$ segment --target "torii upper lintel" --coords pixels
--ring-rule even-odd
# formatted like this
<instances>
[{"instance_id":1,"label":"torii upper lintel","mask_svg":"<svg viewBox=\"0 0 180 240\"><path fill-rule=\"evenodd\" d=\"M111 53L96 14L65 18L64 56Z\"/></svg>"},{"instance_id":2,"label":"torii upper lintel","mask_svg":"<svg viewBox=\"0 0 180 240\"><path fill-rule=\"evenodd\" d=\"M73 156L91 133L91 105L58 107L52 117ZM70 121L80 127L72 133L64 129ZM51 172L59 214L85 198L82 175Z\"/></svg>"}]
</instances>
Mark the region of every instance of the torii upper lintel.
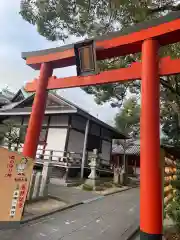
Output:
<instances>
[{"instance_id":1,"label":"torii upper lintel","mask_svg":"<svg viewBox=\"0 0 180 240\"><path fill-rule=\"evenodd\" d=\"M176 11L178 12L173 12L161 18L143 22L131 27L126 29L123 31L119 31L107 34L107 35L95 38L97 60L103 60L109 58L121 56L133 53L141 52L142 43L145 39L154 38L158 41L161 46L178 42L180 41L180 11ZM64 67L71 66L76 64L75 59L74 48L74 44L72 44L50 49L30 52L26 52L22 53L22 58L26 60L26 63L34 69L39 70L42 63L47 62L51 62L54 68L59 68Z\"/></svg>"}]
</instances>

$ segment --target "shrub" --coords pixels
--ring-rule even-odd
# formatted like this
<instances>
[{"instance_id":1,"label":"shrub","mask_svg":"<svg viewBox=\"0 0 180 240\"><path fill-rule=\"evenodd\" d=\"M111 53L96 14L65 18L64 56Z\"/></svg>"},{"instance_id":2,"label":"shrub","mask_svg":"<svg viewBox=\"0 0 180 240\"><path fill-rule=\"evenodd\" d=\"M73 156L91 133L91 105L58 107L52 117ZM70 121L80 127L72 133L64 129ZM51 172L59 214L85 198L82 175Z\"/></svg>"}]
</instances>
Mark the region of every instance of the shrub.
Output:
<instances>
[{"instance_id":1,"label":"shrub","mask_svg":"<svg viewBox=\"0 0 180 240\"><path fill-rule=\"evenodd\" d=\"M102 186L96 186L95 189L97 191L103 191L104 189L104 187Z\"/></svg>"},{"instance_id":2,"label":"shrub","mask_svg":"<svg viewBox=\"0 0 180 240\"><path fill-rule=\"evenodd\" d=\"M105 182L104 185L105 188L112 188L113 186L114 185L110 182Z\"/></svg>"},{"instance_id":3,"label":"shrub","mask_svg":"<svg viewBox=\"0 0 180 240\"><path fill-rule=\"evenodd\" d=\"M114 186L120 188L122 187L122 185L118 183L114 183Z\"/></svg>"},{"instance_id":4,"label":"shrub","mask_svg":"<svg viewBox=\"0 0 180 240\"><path fill-rule=\"evenodd\" d=\"M91 186L87 184L83 184L83 190L88 191L92 191L93 190L93 186Z\"/></svg>"}]
</instances>

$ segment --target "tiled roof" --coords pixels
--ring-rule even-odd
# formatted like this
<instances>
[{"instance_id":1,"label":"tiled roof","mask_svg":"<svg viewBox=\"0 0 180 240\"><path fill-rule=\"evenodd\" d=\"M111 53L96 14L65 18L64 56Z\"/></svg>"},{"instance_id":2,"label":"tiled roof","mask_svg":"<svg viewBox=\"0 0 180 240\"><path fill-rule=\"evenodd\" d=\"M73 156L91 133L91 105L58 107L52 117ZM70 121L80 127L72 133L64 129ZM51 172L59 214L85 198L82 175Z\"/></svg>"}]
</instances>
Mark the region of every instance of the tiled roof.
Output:
<instances>
[{"instance_id":1,"label":"tiled roof","mask_svg":"<svg viewBox=\"0 0 180 240\"><path fill-rule=\"evenodd\" d=\"M126 151L125 149L125 154L128 155L140 155L140 145L132 145L134 146L127 147ZM124 150L122 146L120 145L113 145L112 150L112 154L124 154Z\"/></svg>"},{"instance_id":2,"label":"tiled roof","mask_svg":"<svg viewBox=\"0 0 180 240\"><path fill-rule=\"evenodd\" d=\"M1 105L6 105L11 103L11 100L13 97L14 96L13 93L12 94L9 90L5 89L3 90L1 90L0 93L0 105L3 106Z\"/></svg>"},{"instance_id":3,"label":"tiled roof","mask_svg":"<svg viewBox=\"0 0 180 240\"><path fill-rule=\"evenodd\" d=\"M10 100L5 96L1 93L0 94L0 105L4 105L10 103Z\"/></svg>"}]
</instances>

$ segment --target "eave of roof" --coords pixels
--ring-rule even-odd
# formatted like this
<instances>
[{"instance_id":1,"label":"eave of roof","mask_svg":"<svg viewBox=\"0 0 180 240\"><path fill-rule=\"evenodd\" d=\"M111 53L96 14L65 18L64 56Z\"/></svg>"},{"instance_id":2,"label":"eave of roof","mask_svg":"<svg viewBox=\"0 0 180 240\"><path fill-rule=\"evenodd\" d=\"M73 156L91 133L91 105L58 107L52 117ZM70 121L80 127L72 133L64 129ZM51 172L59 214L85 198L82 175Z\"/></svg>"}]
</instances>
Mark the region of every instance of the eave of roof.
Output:
<instances>
[{"instance_id":1,"label":"eave of roof","mask_svg":"<svg viewBox=\"0 0 180 240\"><path fill-rule=\"evenodd\" d=\"M24 98L28 98L31 94L32 96L32 93L30 93L24 90L24 88L20 88L22 89L19 89L11 100L13 102L16 97L21 93L23 94Z\"/></svg>"},{"instance_id":2,"label":"eave of roof","mask_svg":"<svg viewBox=\"0 0 180 240\"><path fill-rule=\"evenodd\" d=\"M30 115L32 110L32 108L14 108L16 109L6 111L2 111L0 112L0 116L15 116ZM54 109L46 109L45 114L50 114L48 115L55 114L66 114L64 113L69 114L78 112L75 110L70 110Z\"/></svg>"},{"instance_id":3,"label":"eave of roof","mask_svg":"<svg viewBox=\"0 0 180 240\"><path fill-rule=\"evenodd\" d=\"M179 159L180 159L180 146L175 146L163 144L160 145L161 149L164 149L166 153L170 154ZM138 155L139 157L140 153L140 145L136 145L136 144L126 149L125 154L128 155ZM124 153L123 147L120 145L114 145L112 148L112 154L115 155L120 154L118 155L123 155Z\"/></svg>"},{"instance_id":4,"label":"eave of roof","mask_svg":"<svg viewBox=\"0 0 180 240\"><path fill-rule=\"evenodd\" d=\"M140 145L136 145L135 143L135 145L128 147L125 149L125 154L128 155L135 155L139 156L140 154ZM112 150L112 154L115 155L122 155L124 154L124 150L122 146L120 145L113 145Z\"/></svg>"}]
</instances>

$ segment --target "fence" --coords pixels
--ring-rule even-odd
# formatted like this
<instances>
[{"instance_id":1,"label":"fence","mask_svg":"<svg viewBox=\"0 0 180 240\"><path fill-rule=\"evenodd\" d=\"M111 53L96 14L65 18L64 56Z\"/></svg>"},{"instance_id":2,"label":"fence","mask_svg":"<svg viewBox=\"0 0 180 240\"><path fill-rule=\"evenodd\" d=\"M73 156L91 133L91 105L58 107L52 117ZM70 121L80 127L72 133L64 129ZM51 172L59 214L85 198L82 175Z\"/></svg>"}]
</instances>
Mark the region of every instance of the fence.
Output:
<instances>
[{"instance_id":1,"label":"fence","mask_svg":"<svg viewBox=\"0 0 180 240\"><path fill-rule=\"evenodd\" d=\"M38 146L38 148L36 154L36 161L42 161L40 162L47 161L54 163L57 163L65 167L69 165L74 166L79 166L81 165L82 155L81 153L69 152L62 151L49 149L44 148L44 146ZM23 144L21 147L13 146L11 146L11 150L15 151L22 152L23 148ZM6 146L2 146L6 148L8 147Z\"/></svg>"},{"instance_id":2,"label":"fence","mask_svg":"<svg viewBox=\"0 0 180 240\"><path fill-rule=\"evenodd\" d=\"M39 163L44 161L48 161L52 163L54 163L54 165L67 168L79 168L81 167L82 159L82 153L70 152L61 151L57 150L47 149L42 146L39 145L37 150L36 157L36 162ZM110 161L105 160L101 158L98 155L99 163L98 171L103 172L112 173L112 170L110 165ZM91 158L92 152L88 152L87 155L87 160L85 163L85 168L89 168L88 162L89 164L89 159ZM11 150L22 152L23 148L23 143L22 146L17 148L17 146L11 146ZM6 148L8 147L6 146L5 146Z\"/></svg>"}]
</instances>

